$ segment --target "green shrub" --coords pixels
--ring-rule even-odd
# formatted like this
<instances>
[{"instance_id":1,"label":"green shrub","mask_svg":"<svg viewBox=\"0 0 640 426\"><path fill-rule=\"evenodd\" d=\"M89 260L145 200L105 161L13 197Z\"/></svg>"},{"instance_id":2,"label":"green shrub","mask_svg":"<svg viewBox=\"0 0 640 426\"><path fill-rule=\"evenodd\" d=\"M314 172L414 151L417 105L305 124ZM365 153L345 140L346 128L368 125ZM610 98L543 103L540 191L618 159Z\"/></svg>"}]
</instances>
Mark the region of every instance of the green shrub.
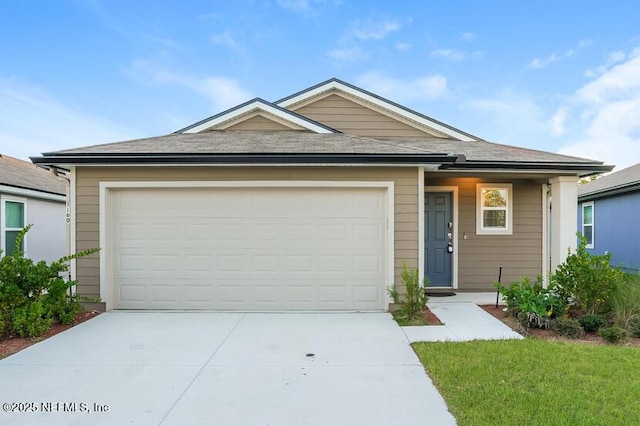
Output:
<instances>
[{"instance_id":1,"label":"green shrub","mask_svg":"<svg viewBox=\"0 0 640 426\"><path fill-rule=\"evenodd\" d=\"M610 253L603 255L592 255L586 251L586 239L578 233L580 242L575 253L570 253L564 263L560 264L551 276L552 285L561 297L567 301L571 300L582 310L587 314L601 313L606 309L607 303L612 293L623 278L623 272L616 268L611 267L610 263L611 257Z\"/></svg>"},{"instance_id":2,"label":"green shrub","mask_svg":"<svg viewBox=\"0 0 640 426\"><path fill-rule=\"evenodd\" d=\"M629 330L632 336L635 337L640 338L640 315L635 315L630 319L629 324Z\"/></svg>"},{"instance_id":3,"label":"green shrub","mask_svg":"<svg viewBox=\"0 0 640 426\"><path fill-rule=\"evenodd\" d=\"M13 330L20 335L38 335L44 333L40 330L45 324L50 325L52 319L65 323L70 323L80 309L76 296L71 295L71 286L76 285L74 281L65 280L63 275L68 269L70 260L93 254L100 249L88 249L47 264L43 261L36 262L25 257L21 249L22 240L33 225L28 225L18 233L13 254L0 258L0 317L3 327L0 327L0 337L5 336ZM27 324L32 320L35 324Z\"/></svg>"},{"instance_id":4,"label":"green shrub","mask_svg":"<svg viewBox=\"0 0 640 426\"><path fill-rule=\"evenodd\" d=\"M2 340L9 332L10 328L8 325L11 323L5 319L5 315L0 314L0 340Z\"/></svg>"},{"instance_id":5,"label":"green shrub","mask_svg":"<svg viewBox=\"0 0 640 426\"><path fill-rule=\"evenodd\" d=\"M613 291L608 301L608 305L614 323L623 328L628 329L630 319L635 316L640 314L640 276L636 274L624 274L623 278Z\"/></svg>"},{"instance_id":6,"label":"green shrub","mask_svg":"<svg viewBox=\"0 0 640 426\"><path fill-rule=\"evenodd\" d=\"M595 332L606 324L606 319L603 315L597 314L585 314L578 319L579 323L586 332Z\"/></svg>"},{"instance_id":7,"label":"green shrub","mask_svg":"<svg viewBox=\"0 0 640 426\"><path fill-rule=\"evenodd\" d=\"M51 315L57 319L60 324L66 325L71 324L76 317L79 312L81 312L82 308L81 304L77 301L77 297L73 295L60 300L54 305L49 307Z\"/></svg>"},{"instance_id":8,"label":"green shrub","mask_svg":"<svg viewBox=\"0 0 640 426\"><path fill-rule=\"evenodd\" d=\"M606 341L610 343L619 343L625 341L628 337L628 332L624 329L616 325L613 325L609 327L604 327L600 329L598 333L599 333L602 338Z\"/></svg>"},{"instance_id":9,"label":"green shrub","mask_svg":"<svg viewBox=\"0 0 640 426\"><path fill-rule=\"evenodd\" d=\"M503 296L509 314L513 315L526 325L531 327L548 328L551 319L563 314L565 310L565 305L563 300L557 295L553 289L545 289L542 285L542 278L539 276L534 284L531 283L529 277L525 277L517 281L512 283L507 287L498 282L494 284Z\"/></svg>"},{"instance_id":10,"label":"green shrub","mask_svg":"<svg viewBox=\"0 0 640 426\"><path fill-rule=\"evenodd\" d=\"M12 318L13 331L22 337L35 337L40 336L46 332L51 326L52 319L48 314L42 303L38 301L33 301L17 308L13 311Z\"/></svg>"},{"instance_id":11,"label":"green shrub","mask_svg":"<svg viewBox=\"0 0 640 426\"><path fill-rule=\"evenodd\" d=\"M388 289L388 291L394 302L400 305L400 309L396 316L405 318L408 320L412 320L421 315L428 301L428 297L425 291L425 287L428 283L428 279L425 277L424 285L420 285L419 275L417 270L413 269L409 270L406 266L406 261L403 261L403 267L401 275L405 290L405 293L401 295L395 285Z\"/></svg>"},{"instance_id":12,"label":"green shrub","mask_svg":"<svg viewBox=\"0 0 640 426\"><path fill-rule=\"evenodd\" d=\"M571 318L558 317L552 321L552 326L558 335L562 336L576 339L584 336L585 332L579 321Z\"/></svg>"}]
</instances>

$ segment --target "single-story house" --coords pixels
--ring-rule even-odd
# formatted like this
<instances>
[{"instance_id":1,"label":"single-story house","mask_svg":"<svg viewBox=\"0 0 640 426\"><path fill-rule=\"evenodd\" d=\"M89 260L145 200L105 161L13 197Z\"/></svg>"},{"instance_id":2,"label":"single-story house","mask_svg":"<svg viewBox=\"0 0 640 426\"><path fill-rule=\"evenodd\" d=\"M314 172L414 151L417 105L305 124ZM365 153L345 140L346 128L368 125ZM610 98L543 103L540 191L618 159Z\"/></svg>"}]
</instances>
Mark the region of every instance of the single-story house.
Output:
<instances>
[{"instance_id":1,"label":"single-story house","mask_svg":"<svg viewBox=\"0 0 640 426\"><path fill-rule=\"evenodd\" d=\"M23 227L29 224L34 225L22 241L22 249L26 256L36 261L44 260L49 261L57 260L68 253L67 243L66 208L66 187L64 178L55 176L50 172L31 163L8 156L0 154L0 244L1 256L13 253L17 235Z\"/></svg>"},{"instance_id":2,"label":"single-story house","mask_svg":"<svg viewBox=\"0 0 640 426\"><path fill-rule=\"evenodd\" d=\"M597 254L612 253L611 261L612 265L620 266L628 272L640 272L640 228L635 222L636 216L640 211L640 163L599 178L578 187L578 230L587 240L586 250L592 253Z\"/></svg>"},{"instance_id":3,"label":"single-story house","mask_svg":"<svg viewBox=\"0 0 640 426\"><path fill-rule=\"evenodd\" d=\"M102 298L108 309L352 310L384 310L390 301L387 289L392 284L402 285L400 277L403 263L429 278L431 287L461 291L493 290L501 263L504 267L503 281L544 274L565 258L569 247L575 247L577 180L582 176L612 170L602 162L492 143L340 80L331 79L274 102L256 98L168 135L50 152L31 159L35 164L69 170L71 178L71 221L73 250L101 247L99 254L76 261L77 292ZM550 195L554 201L550 221L547 214Z\"/></svg>"}]
</instances>

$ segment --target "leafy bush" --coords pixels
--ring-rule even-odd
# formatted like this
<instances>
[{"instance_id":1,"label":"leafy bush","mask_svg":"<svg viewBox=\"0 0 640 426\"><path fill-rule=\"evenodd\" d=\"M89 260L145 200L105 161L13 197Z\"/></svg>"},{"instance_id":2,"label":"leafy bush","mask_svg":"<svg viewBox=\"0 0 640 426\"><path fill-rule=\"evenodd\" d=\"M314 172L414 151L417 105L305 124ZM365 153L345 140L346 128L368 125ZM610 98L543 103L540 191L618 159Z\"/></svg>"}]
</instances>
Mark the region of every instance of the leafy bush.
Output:
<instances>
[{"instance_id":1,"label":"leafy bush","mask_svg":"<svg viewBox=\"0 0 640 426\"><path fill-rule=\"evenodd\" d=\"M565 302L555 293L554 289L545 289L542 285L542 278L539 276L533 285L528 277L524 277L518 281L511 283L508 288L500 283L494 284L503 296L506 304L508 312L530 327L548 328L551 319L564 314L565 310Z\"/></svg>"},{"instance_id":2,"label":"leafy bush","mask_svg":"<svg viewBox=\"0 0 640 426\"><path fill-rule=\"evenodd\" d=\"M629 332L630 330L632 336L635 337L640 338L640 315L635 315L630 319L629 324Z\"/></svg>"},{"instance_id":3,"label":"leafy bush","mask_svg":"<svg viewBox=\"0 0 640 426\"><path fill-rule=\"evenodd\" d=\"M605 310L606 304L614 290L623 278L623 272L616 268L611 267L610 263L611 257L610 253L603 255L592 255L586 251L586 239L578 233L580 243L575 253L569 253L565 262L561 264L551 276L551 282L560 296L565 300L571 300L587 314L601 313Z\"/></svg>"},{"instance_id":4,"label":"leafy bush","mask_svg":"<svg viewBox=\"0 0 640 426\"><path fill-rule=\"evenodd\" d=\"M403 267L401 275L405 290L405 293L401 295L395 285L388 289L388 291L394 302L400 305L400 309L397 315L407 319L412 320L421 315L428 301L428 297L425 291L425 286L428 282L427 278L421 286L419 278L418 271L414 269L408 270L406 266L406 261L403 261Z\"/></svg>"},{"instance_id":5,"label":"leafy bush","mask_svg":"<svg viewBox=\"0 0 640 426\"><path fill-rule=\"evenodd\" d=\"M1 340L7 335L9 331L9 327L8 326L10 322L6 320L4 315L0 315L0 340Z\"/></svg>"},{"instance_id":6,"label":"leafy bush","mask_svg":"<svg viewBox=\"0 0 640 426\"><path fill-rule=\"evenodd\" d=\"M640 314L640 276L636 274L624 274L623 278L613 291L608 301L608 306L611 312L613 322L623 328L628 329L630 319L635 316Z\"/></svg>"},{"instance_id":7,"label":"leafy bush","mask_svg":"<svg viewBox=\"0 0 640 426\"><path fill-rule=\"evenodd\" d=\"M628 337L628 332L624 329L616 325L613 325L609 327L604 327L600 329L598 333L599 333L602 338L606 341L610 343L619 343L625 341Z\"/></svg>"},{"instance_id":8,"label":"leafy bush","mask_svg":"<svg viewBox=\"0 0 640 426\"><path fill-rule=\"evenodd\" d=\"M29 225L18 233L14 250L11 255L0 258L0 320L0 338L12 332L22 335L33 336L33 333L43 334L50 325L52 319L67 324L71 322L80 309L76 296L69 293L76 282L67 280L61 275L68 270L70 260L93 254L100 249L89 249L60 259L49 264L43 261L36 262L25 257L21 249L21 243L25 235L33 225Z\"/></svg>"},{"instance_id":9,"label":"leafy bush","mask_svg":"<svg viewBox=\"0 0 640 426\"><path fill-rule=\"evenodd\" d=\"M606 324L606 319L603 315L597 314L585 314L578 319L579 323L586 332L594 332L598 330Z\"/></svg>"},{"instance_id":10,"label":"leafy bush","mask_svg":"<svg viewBox=\"0 0 640 426\"><path fill-rule=\"evenodd\" d=\"M51 326L52 319L41 302L39 301L31 301L15 309L12 314L12 321L13 329L20 337L35 337L44 334Z\"/></svg>"},{"instance_id":11,"label":"leafy bush","mask_svg":"<svg viewBox=\"0 0 640 426\"><path fill-rule=\"evenodd\" d=\"M562 336L576 339L584 336L585 332L579 321L571 318L559 317L553 320L552 326L558 335Z\"/></svg>"}]
</instances>

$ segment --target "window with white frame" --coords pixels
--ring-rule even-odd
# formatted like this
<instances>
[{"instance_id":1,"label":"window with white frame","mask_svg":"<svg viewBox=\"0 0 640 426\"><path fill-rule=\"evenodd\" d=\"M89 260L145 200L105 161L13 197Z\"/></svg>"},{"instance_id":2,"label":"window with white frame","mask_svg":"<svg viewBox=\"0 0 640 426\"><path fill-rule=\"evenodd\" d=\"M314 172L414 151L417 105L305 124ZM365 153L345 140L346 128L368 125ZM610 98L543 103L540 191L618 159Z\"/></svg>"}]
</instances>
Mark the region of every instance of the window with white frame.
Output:
<instances>
[{"instance_id":1,"label":"window with white frame","mask_svg":"<svg viewBox=\"0 0 640 426\"><path fill-rule=\"evenodd\" d=\"M25 225L25 202L16 200L5 199L3 202L3 216L2 220L3 246L3 255L9 255L13 254L18 234L22 230ZM21 250L24 251L25 247L24 238L20 246Z\"/></svg>"},{"instance_id":2,"label":"window with white frame","mask_svg":"<svg viewBox=\"0 0 640 426\"><path fill-rule=\"evenodd\" d=\"M512 197L512 184L507 184L479 183L476 188L477 212L477 220L476 233L482 235L510 235L513 231L512 207L513 202Z\"/></svg>"},{"instance_id":3,"label":"window with white frame","mask_svg":"<svg viewBox=\"0 0 640 426\"><path fill-rule=\"evenodd\" d=\"M586 248L593 249L594 247L594 203L592 202L582 203L582 234L586 240Z\"/></svg>"}]
</instances>

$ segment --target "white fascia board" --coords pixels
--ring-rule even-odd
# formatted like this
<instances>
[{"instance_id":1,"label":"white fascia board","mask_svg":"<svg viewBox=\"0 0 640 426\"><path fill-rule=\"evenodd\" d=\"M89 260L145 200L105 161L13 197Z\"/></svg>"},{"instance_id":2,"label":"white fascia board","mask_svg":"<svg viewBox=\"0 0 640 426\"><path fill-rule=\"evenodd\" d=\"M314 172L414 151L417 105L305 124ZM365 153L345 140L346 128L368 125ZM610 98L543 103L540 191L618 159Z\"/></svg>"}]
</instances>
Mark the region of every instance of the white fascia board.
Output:
<instances>
[{"instance_id":1,"label":"white fascia board","mask_svg":"<svg viewBox=\"0 0 640 426\"><path fill-rule=\"evenodd\" d=\"M335 81L332 81L327 84L305 92L295 97L287 99L277 105L286 108L292 105L310 98L332 89L336 89L347 93L357 98L359 98L404 117L464 142L471 142L477 140L464 134L458 132L450 128L396 106L381 99L359 91Z\"/></svg>"},{"instance_id":2,"label":"white fascia board","mask_svg":"<svg viewBox=\"0 0 640 426\"><path fill-rule=\"evenodd\" d=\"M59 202L63 203L66 201L66 197L62 195L47 193L29 189L20 188L4 185L0 185L0 193L8 194L26 197L31 198L35 198Z\"/></svg>"},{"instance_id":3,"label":"white fascia board","mask_svg":"<svg viewBox=\"0 0 640 426\"><path fill-rule=\"evenodd\" d=\"M317 133L333 133L333 132L324 127L316 125L295 115L269 105L259 101L254 101L240 108L234 110L228 113L211 119L197 126L187 130L183 133L199 133L213 127L219 124L256 110L265 112L276 116L282 119L293 123L304 128Z\"/></svg>"}]
</instances>

